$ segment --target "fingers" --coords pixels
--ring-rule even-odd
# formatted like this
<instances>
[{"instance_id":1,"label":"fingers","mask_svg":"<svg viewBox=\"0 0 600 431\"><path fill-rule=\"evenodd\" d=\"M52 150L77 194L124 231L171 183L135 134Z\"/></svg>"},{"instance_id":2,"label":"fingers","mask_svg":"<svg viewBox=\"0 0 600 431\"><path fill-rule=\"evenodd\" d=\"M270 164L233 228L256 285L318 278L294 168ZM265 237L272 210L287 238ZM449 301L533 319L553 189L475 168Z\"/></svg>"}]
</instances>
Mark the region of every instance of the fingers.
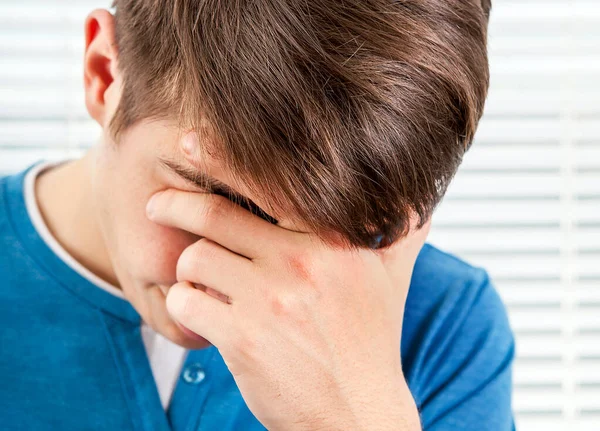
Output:
<instances>
[{"instance_id":1,"label":"fingers","mask_svg":"<svg viewBox=\"0 0 600 431\"><path fill-rule=\"evenodd\" d=\"M272 224L238 205L226 198L215 194L188 192L172 189L168 189L154 195L147 205L147 214L150 219L160 224L182 229L202 237L206 237L220 244L233 252L252 259L259 257L275 242L279 244L277 248L281 248L282 242L292 241L292 237L295 233Z\"/></svg>"},{"instance_id":2,"label":"fingers","mask_svg":"<svg viewBox=\"0 0 600 431\"><path fill-rule=\"evenodd\" d=\"M204 344L194 340L190 340L186 335L181 334L181 331L165 307L165 299L168 292L168 287L164 289L160 286L156 286L149 287L148 294L146 297L147 301L143 305L150 309L143 314L149 319L146 321L152 328L162 328L162 333L176 343L189 349L195 349L202 348Z\"/></svg>"},{"instance_id":3,"label":"fingers","mask_svg":"<svg viewBox=\"0 0 600 431\"><path fill-rule=\"evenodd\" d=\"M186 327L203 337L218 348L226 345L226 337L233 329L233 315L231 306L199 289L194 288L189 282L180 282L175 284L170 288L166 298L166 306L169 313L172 317Z\"/></svg>"},{"instance_id":4,"label":"fingers","mask_svg":"<svg viewBox=\"0 0 600 431\"><path fill-rule=\"evenodd\" d=\"M243 281L251 279L253 265L251 260L236 254L207 238L203 238L184 249L177 262L176 275L179 282L187 281L197 284L201 284L208 288L228 296L232 301L241 299L247 292Z\"/></svg>"}]
</instances>

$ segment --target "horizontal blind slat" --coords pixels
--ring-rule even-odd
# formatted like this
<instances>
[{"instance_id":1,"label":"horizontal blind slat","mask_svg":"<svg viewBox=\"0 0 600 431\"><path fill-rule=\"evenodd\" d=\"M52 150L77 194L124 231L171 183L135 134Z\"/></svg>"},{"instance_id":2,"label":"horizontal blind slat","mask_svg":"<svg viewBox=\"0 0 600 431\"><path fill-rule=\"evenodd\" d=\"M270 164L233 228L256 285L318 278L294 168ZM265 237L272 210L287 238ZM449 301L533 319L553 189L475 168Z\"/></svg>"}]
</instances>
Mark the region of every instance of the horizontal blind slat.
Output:
<instances>
[{"instance_id":1,"label":"horizontal blind slat","mask_svg":"<svg viewBox=\"0 0 600 431\"><path fill-rule=\"evenodd\" d=\"M600 250L600 5L593 0L496 0L493 5L489 29L491 84L484 114L473 145L435 215L429 241L487 270L506 305L517 339L514 406L518 430L532 431L540 429L562 431L576 419L579 431L598 430L600 415ZM79 156L101 136L98 125L90 120L85 108L82 77L83 19L95 7L109 7L111 1L23 0L0 5L0 175L17 171L42 158L53 160ZM567 400L575 407L570 411Z\"/></svg>"}]
</instances>

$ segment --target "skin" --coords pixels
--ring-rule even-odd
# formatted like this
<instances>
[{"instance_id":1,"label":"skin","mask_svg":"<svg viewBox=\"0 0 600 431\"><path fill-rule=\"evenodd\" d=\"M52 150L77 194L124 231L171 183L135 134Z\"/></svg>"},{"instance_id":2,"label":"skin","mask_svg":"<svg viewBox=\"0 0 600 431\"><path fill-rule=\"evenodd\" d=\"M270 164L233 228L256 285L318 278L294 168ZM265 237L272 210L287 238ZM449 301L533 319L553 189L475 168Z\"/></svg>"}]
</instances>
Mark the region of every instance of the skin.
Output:
<instances>
[{"instance_id":1,"label":"skin","mask_svg":"<svg viewBox=\"0 0 600 431\"><path fill-rule=\"evenodd\" d=\"M80 159L64 163L38 176L35 193L43 216L51 232L69 253L94 273L119 288L148 324L169 339L187 348L198 349L214 344L220 351L252 413L270 430L421 430L417 408L402 374L400 352L403 311L415 261L429 231L429 223L386 249L353 251L325 245L298 221L283 214L274 214L280 223L275 226L225 198L199 189L163 166L158 159L167 157L190 169L201 169L226 184L233 184L226 167L213 160L199 159L193 132L178 130L171 121L143 121L129 129L117 146L106 134ZM104 130L115 112L122 89L115 47L113 17L107 10L94 10L85 21L86 47L84 62L86 109ZM260 208L269 208L258 196L252 196L237 183L236 191L251 198Z\"/></svg>"}]
</instances>

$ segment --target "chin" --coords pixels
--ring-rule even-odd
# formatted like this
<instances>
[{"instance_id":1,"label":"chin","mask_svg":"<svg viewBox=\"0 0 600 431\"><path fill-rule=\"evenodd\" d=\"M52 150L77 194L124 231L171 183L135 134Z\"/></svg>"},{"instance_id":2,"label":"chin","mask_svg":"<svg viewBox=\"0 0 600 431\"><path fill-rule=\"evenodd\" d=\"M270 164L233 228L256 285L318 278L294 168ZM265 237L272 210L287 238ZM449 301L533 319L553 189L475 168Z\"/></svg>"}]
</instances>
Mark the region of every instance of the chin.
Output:
<instances>
[{"instance_id":1,"label":"chin","mask_svg":"<svg viewBox=\"0 0 600 431\"><path fill-rule=\"evenodd\" d=\"M172 321L172 323L163 334L167 338L173 342L185 348L193 350L204 349L213 345L207 340L184 327L176 321Z\"/></svg>"},{"instance_id":2,"label":"chin","mask_svg":"<svg viewBox=\"0 0 600 431\"><path fill-rule=\"evenodd\" d=\"M161 283L154 283L146 285L148 289L151 290L157 289L153 293L160 292L158 295L154 294L146 295L149 308L154 310L156 314L153 320L151 315L148 322L152 322L151 325L153 329L174 343L187 349L196 350L206 348L212 346L210 342L201 336L196 334L176 321L173 317L169 316L166 306L166 297L168 293L170 285Z\"/></svg>"}]
</instances>

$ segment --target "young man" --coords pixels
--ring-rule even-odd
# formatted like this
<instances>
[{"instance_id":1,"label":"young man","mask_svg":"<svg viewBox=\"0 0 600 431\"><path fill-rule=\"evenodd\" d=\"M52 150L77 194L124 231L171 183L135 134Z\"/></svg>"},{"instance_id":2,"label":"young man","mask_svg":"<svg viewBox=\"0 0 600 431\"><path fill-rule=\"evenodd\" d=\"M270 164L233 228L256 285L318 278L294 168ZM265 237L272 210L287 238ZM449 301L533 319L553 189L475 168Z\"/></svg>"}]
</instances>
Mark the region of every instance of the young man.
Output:
<instances>
[{"instance_id":1,"label":"young man","mask_svg":"<svg viewBox=\"0 0 600 431\"><path fill-rule=\"evenodd\" d=\"M0 181L0 317L1 321L0 406L4 430L512 430L511 369L515 345L504 307L485 271L424 243L431 216L471 142L484 106L488 83L486 32L490 4L485 0L392 0L301 1L115 0L116 11L94 10L86 20L84 70L87 110L103 129L101 140L80 159L55 163L41 162Z\"/></svg>"}]
</instances>

